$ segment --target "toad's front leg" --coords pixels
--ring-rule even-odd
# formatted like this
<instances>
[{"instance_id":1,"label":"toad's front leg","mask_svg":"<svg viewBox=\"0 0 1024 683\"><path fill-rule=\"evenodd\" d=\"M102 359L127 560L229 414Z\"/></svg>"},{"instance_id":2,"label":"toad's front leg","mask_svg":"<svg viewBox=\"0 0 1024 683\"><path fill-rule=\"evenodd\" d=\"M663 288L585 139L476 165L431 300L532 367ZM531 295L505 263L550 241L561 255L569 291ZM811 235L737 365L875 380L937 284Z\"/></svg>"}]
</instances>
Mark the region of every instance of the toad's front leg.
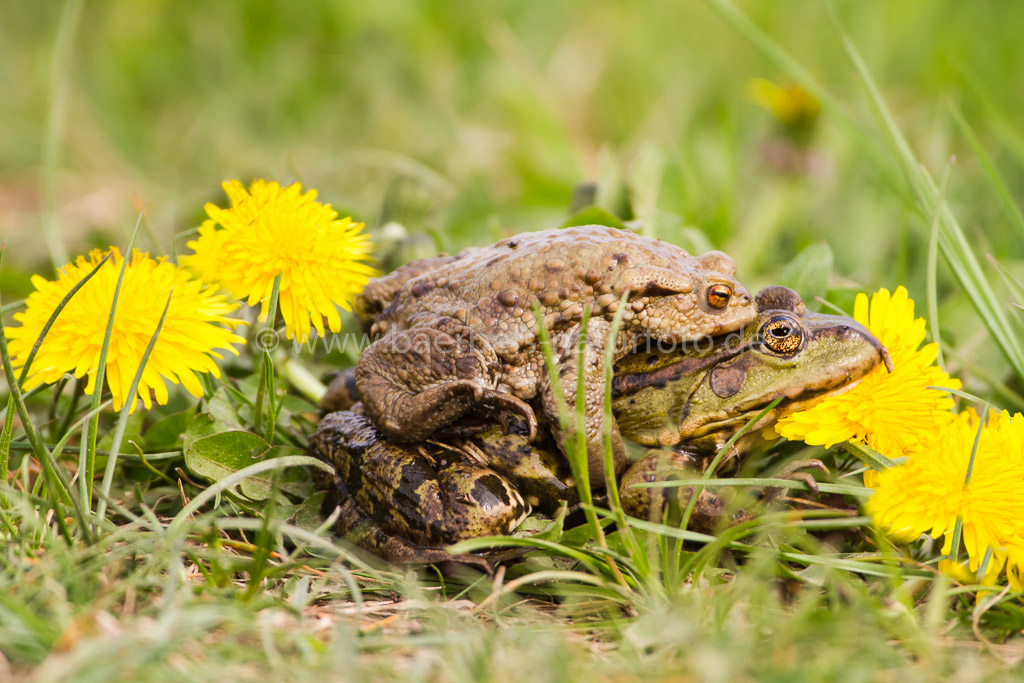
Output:
<instances>
[{"instance_id":1,"label":"toad's front leg","mask_svg":"<svg viewBox=\"0 0 1024 683\"><path fill-rule=\"evenodd\" d=\"M355 381L367 415L393 441L406 443L421 440L472 412L492 415L504 424L509 424L512 416L525 420L531 437L536 433L536 417L531 407L522 400L494 388L500 367L499 359L490 345L470 328L442 320L435 326L422 326L391 332L377 340L365 351L356 368Z\"/></svg>"},{"instance_id":2,"label":"toad's front leg","mask_svg":"<svg viewBox=\"0 0 1024 683\"><path fill-rule=\"evenodd\" d=\"M584 420L583 424L590 482L594 489L603 488L606 480L604 463L605 449L603 433L606 381L604 363L606 344L615 342L608 339L611 324L603 319L591 319L582 351L582 365L580 365L580 327L554 338L556 348L551 352L558 372L562 393L567 409L569 421L567 428L562 427L556 395L546 375L542 385L542 406L560 447L564 449L576 432L573 417L575 413L577 384L582 374ZM617 426L613 418L609 417L613 463L616 474L621 473L627 463L625 449Z\"/></svg>"}]
</instances>

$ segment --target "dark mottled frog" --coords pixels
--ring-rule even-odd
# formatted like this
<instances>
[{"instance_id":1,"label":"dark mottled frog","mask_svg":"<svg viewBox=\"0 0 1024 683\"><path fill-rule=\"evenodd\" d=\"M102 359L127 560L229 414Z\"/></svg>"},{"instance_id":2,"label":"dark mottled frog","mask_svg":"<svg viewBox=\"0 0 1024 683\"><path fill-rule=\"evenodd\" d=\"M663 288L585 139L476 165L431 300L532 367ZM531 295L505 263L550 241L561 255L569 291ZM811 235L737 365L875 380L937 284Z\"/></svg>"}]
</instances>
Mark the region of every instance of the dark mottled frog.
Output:
<instances>
[{"instance_id":1,"label":"dark mottled frog","mask_svg":"<svg viewBox=\"0 0 1024 683\"><path fill-rule=\"evenodd\" d=\"M808 313L794 291L772 286L758 294L759 313L754 325L739 333L717 338L703 349L637 352L617 362L613 382L613 411L625 437L654 449L630 467L620 479L622 502L629 514L647 518L663 491L675 491L685 505L692 490L637 488L631 484L663 478L669 470L701 471L722 445L777 397L782 401L735 444L724 465L744 453L766 427L824 394L849 387L886 358L885 350L867 330L847 317ZM378 554L396 561L437 561L449 557L442 547L468 537L511 533L532 508L551 513L564 501L574 506L579 500L564 460L550 441L530 443L525 427L504 435L497 427L461 440L403 445L387 440L364 415L349 410L327 414L312 440L313 453L337 467L337 477L322 477L320 483L330 490L329 507L341 505L337 529ZM690 527L710 531L719 521L725 505L713 491L698 496ZM335 384L334 406L343 405L344 381Z\"/></svg>"},{"instance_id":2,"label":"dark mottled frog","mask_svg":"<svg viewBox=\"0 0 1024 683\"><path fill-rule=\"evenodd\" d=\"M604 478L598 465L603 457L601 430L605 378L602 367L611 322L623 295L628 293L615 346L617 358L630 351L639 336L667 343L679 343L742 329L757 313L748 292L734 279L735 263L720 251L696 257L671 244L605 226L587 226L520 234L483 248L469 248L455 256L444 256L413 262L385 277L371 281L355 304L375 341L362 355L354 377L368 417L395 443L416 443L469 414L495 417L507 427L514 418L525 420L532 439L538 422L529 401L539 396L538 405L550 424L557 426L557 403L544 366L534 309L538 310L551 335L554 360L559 370L562 392L569 405L574 404L578 375L582 373L585 394L587 449L598 483ZM582 366L577 368L581 320L586 306L592 307ZM616 461L625 465L625 454L617 429L612 428Z\"/></svg>"}]
</instances>

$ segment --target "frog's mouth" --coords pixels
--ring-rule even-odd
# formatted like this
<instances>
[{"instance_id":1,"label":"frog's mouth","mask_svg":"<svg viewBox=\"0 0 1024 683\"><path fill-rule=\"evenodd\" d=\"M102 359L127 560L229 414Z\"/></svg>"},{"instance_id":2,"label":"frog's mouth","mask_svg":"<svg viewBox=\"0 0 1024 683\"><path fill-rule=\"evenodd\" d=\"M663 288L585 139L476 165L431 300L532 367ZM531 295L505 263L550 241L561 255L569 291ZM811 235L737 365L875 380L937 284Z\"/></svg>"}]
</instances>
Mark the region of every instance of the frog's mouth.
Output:
<instances>
[{"instance_id":1,"label":"frog's mouth","mask_svg":"<svg viewBox=\"0 0 1024 683\"><path fill-rule=\"evenodd\" d=\"M766 414L755 424L751 426L751 432L755 434L771 426L784 417L808 408L827 397L838 396L850 391L862 382L863 376L833 389L809 389L791 398L782 397L780 404ZM758 416L772 401L767 401L753 407L746 408L723 419L706 423L694 431L694 437L721 436L717 440L721 445Z\"/></svg>"}]
</instances>

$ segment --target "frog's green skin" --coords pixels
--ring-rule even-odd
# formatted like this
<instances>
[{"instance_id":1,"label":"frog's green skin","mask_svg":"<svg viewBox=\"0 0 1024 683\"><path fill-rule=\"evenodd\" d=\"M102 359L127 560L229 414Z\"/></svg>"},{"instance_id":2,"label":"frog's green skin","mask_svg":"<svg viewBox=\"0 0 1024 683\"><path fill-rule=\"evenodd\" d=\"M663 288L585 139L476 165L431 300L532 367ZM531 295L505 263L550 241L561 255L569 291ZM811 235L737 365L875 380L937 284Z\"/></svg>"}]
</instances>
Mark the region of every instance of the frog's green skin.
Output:
<instances>
[{"instance_id":1,"label":"frog's green skin","mask_svg":"<svg viewBox=\"0 0 1024 683\"><path fill-rule=\"evenodd\" d=\"M742 329L757 313L750 295L734 277L735 264L727 254L712 251L697 258L676 246L624 230L592 225L519 234L486 247L468 249L458 254L417 261L368 284L355 307L375 340L357 363L355 377L367 416L394 442L417 443L471 413L508 423L515 417L525 420L533 437L538 423L531 399L553 426L559 397L573 403L578 379L582 374L588 456L594 470L603 461L602 410L605 382L602 364L612 321L625 294L621 328L613 341L617 358L630 351L637 336L678 343ZM551 335L553 354L560 370L562 398L549 383L539 339L538 314ZM581 365L578 354L582 315L589 306L591 313ZM625 451L615 425L611 441L616 458L625 464Z\"/></svg>"},{"instance_id":2,"label":"frog's green skin","mask_svg":"<svg viewBox=\"0 0 1024 683\"><path fill-rule=\"evenodd\" d=\"M661 509L661 492L674 491L685 505L692 490L636 488L630 485L665 478L669 470L702 470L720 446L776 398L782 399L726 455L734 462L769 425L821 395L848 387L888 357L871 333L849 318L808 313L795 292L774 286L758 294L759 315L742 334L717 338L709 348L635 353L615 365L612 408L624 436L653 450L634 464L620 477L621 502L629 514L643 518ZM413 446L392 443L364 416L350 410L327 414L312 440L313 453L336 466L339 476L320 480L341 507L337 528L341 534L355 533L357 543L391 560L424 562L450 558L442 547L468 537L510 534L531 508L551 513L564 501L575 506L578 497L566 464L551 440L531 443L525 426L506 434L495 428L448 442L432 441ZM725 503L711 491L703 491L695 504L690 528L707 531L720 523ZM343 408L344 378L333 384L327 404Z\"/></svg>"}]
</instances>

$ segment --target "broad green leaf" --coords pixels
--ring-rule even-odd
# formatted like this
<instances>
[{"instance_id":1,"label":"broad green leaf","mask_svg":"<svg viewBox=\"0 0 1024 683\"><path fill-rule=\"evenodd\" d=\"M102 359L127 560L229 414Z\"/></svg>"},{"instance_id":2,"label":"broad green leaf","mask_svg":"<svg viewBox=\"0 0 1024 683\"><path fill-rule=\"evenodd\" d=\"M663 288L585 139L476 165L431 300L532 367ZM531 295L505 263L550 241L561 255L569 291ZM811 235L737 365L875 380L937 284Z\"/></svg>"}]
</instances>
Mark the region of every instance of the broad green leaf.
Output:
<instances>
[{"instance_id":1,"label":"broad green leaf","mask_svg":"<svg viewBox=\"0 0 1024 683\"><path fill-rule=\"evenodd\" d=\"M833 266L833 253L828 244L822 242L808 246L793 258L785 267L777 278L777 283L790 288L800 294L809 309L816 310L818 306L815 302L815 297L824 297L828 289L828 285Z\"/></svg>"},{"instance_id":2,"label":"broad green leaf","mask_svg":"<svg viewBox=\"0 0 1024 683\"><path fill-rule=\"evenodd\" d=\"M260 460L269 448L268 444L255 433L241 431L230 431L211 434L192 441L185 449L185 464L192 473L214 482Z\"/></svg>"},{"instance_id":3,"label":"broad green leaf","mask_svg":"<svg viewBox=\"0 0 1024 683\"><path fill-rule=\"evenodd\" d=\"M603 208L595 206L590 206L581 210L569 218L560 227L565 228L577 226L592 225L603 225L615 228L621 228L625 227L623 221Z\"/></svg>"},{"instance_id":4,"label":"broad green leaf","mask_svg":"<svg viewBox=\"0 0 1024 683\"><path fill-rule=\"evenodd\" d=\"M147 449L156 451L163 450L171 450L180 446L184 434L196 416L197 406L193 405L186 410L174 413L159 420L147 429L143 436Z\"/></svg>"},{"instance_id":5,"label":"broad green leaf","mask_svg":"<svg viewBox=\"0 0 1024 683\"><path fill-rule=\"evenodd\" d=\"M185 451L185 463L190 472L211 482L216 482L237 472L255 463L284 456L301 454L300 450L285 446L270 447L263 439L254 433L242 431L226 431L191 440ZM244 479L239 485L239 493L250 500L257 501L265 500L271 495L273 474L269 471ZM280 481L281 489L295 495L307 495L312 487L308 475L303 469L292 472L286 472ZM208 424L202 415L197 418L199 428L205 428Z\"/></svg>"},{"instance_id":6,"label":"broad green leaf","mask_svg":"<svg viewBox=\"0 0 1024 683\"><path fill-rule=\"evenodd\" d=\"M137 443L141 442L141 435L145 414L144 410L139 410L127 417L127 422L123 439L125 441L133 441ZM102 450L110 451L114 438L114 431L110 430L97 442L97 449Z\"/></svg>"},{"instance_id":7,"label":"broad green leaf","mask_svg":"<svg viewBox=\"0 0 1024 683\"><path fill-rule=\"evenodd\" d=\"M224 387L219 387L211 398L207 402L207 410L217 422L227 425L234 425L237 429L241 429L242 421L237 410L231 400L228 390Z\"/></svg>"},{"instance_id":8,"label":"broad green leaf","mask_svg":"<svg viewBox=\"0 0 1024 683\"><path fill-rule=\"evenodd\" d=\"M286 522L302 529L312 531L318 529L324 522L320 510L327 492L318 491L304 499L301 503L294 505L280 505L279 514ZM290 468L285 472L302 471L297 468Z\"/></svg>"}]
</instances>

